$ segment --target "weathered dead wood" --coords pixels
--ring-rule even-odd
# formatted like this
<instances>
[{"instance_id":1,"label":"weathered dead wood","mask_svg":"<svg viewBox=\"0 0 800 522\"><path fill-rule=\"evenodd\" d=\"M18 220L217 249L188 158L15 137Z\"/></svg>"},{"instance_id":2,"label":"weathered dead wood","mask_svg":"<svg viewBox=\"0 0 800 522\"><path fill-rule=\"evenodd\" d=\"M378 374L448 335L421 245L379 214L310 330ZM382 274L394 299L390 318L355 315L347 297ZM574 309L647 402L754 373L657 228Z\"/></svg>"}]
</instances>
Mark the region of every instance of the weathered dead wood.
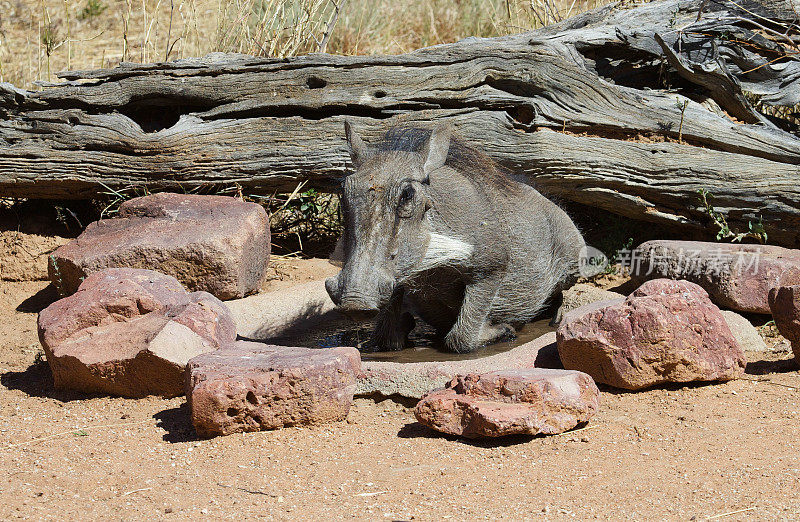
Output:
<instances>
[{"instance_id":1,"label":"weathered dead wood","mask_svg":"<svg viewBox=\"0 0 800 522\"><path fill-rule=\"evenodd\" d=\"M292 190L301 179L321 189L333 188L349 164L341 124L349 117L368 138L397 122L452 122L462 136L551 194L634 218L693 227L706 226L696 191L709 190L719 210L728 211L730 224L741 227L761 216L773 242L793 246L800 244L800 141L791 122L774 120L752 109L746 92L766 105L793 106L800 103L800 59L792 46L798 37L791 11L776 14L757 4L709 1L698 18L699 0L667 0L634 7L609 6L534 32L496 39L472 39L395 56L347 57L316 54L285 60L222 54L164 64L124 64L116 69L64 73L65 83L37 92L22 91L7 84L0 85L0 195L31 197L92 197L100 191L132 185L189 188L200 185L242 186L252 191Z\"/></svg>"}]
</instances>

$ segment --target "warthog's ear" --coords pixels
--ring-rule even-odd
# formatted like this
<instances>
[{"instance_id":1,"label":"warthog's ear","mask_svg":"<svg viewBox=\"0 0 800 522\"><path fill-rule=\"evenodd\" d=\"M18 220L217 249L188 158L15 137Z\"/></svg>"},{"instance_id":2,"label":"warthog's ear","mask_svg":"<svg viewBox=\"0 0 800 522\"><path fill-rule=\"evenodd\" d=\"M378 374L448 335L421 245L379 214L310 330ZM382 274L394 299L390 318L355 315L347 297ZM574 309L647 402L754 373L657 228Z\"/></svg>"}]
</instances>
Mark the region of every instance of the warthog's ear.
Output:
<instances>
[{"instance_id":1,"label":"warthog's ear","mask_svg":"<svg viewBox=\"0 0 800 522\"><path fill-rule=\"evenodd\" d=\"M349 121L345 120L344 124L345 132L349 148L350 155L355 168L358 168L372 153L369 147L358 135L353 129Z\"/></svg>"},{"instance_id":2,"label":"warthog's ear","mask_svg":"<svg viewBox=\"0 0 800 522\"><path fill-rule=\"evenodd\" d=\"M447 157L453 130L450 125L440 125L435 127L423 151L425 159L423 170L426 178L425 182L430 181L427 179L431 172L445 165Z\"/></svg>"}]
</instances>

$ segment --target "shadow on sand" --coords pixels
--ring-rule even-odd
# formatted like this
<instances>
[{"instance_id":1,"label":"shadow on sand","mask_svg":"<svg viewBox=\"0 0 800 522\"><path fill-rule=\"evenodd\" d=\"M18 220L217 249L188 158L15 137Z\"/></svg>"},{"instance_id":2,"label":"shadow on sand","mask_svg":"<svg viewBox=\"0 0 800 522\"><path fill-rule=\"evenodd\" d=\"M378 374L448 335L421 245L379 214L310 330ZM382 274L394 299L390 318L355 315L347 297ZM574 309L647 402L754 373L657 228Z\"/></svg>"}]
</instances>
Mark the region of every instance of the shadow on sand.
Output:
<instances>
[{"instance_id":1,"label":"shadow on sand","mask_svg":"<svg viewBox=\"0 0 800 522\"><path fill-rule=\"evenodd\" d=\"M49 284L49 285L23 301L16 307L16 311L27 313L38 313L61 297L53 284Z\"/></svg>"},{"instance_id":2,"label":"shadow on sand","mask_svg":"<svg viewBox=\"0 0 800 522\"><path fill-rule=\"evenodd\" d=\"M191 413L188 404L185 402L178 407L166 409L155 414L154 417L158 422L157 426L166 432L161 439L170 443L179 443L200 440L197 435L191 422Z\"/></svg>"},{"instance_id":3,"label":"shadow on sand","mask_svg":"<svg viewBox=\"0 0 800 522\"><path fill-rule=\"evenodd\" d=\"M30 396L48 398L54 399L63 402L67 402L102 396L100 395L58 390L54 389L52 374L48 364L43 360L34 363L24 370L18 371L9 371L0 375L0 383L6 388L10 390L19 390Z\"/></svg>"},{"instance_id":4,"label":"shadow on sand","mask_svg":"<svg viewBox=\"0 0 800 522\"><path fill-rule=\"evenodd\" d=\"M778 373L787 373L797 371L800 367L794 358L788 358L790 359L752 361L747 363L745 371L746 374L755 375L764 375Z\"/></svg>"},{"instance_id":5,"label":"shadow on sand","mask_svg":"<svg viewBox=\"0 0 800 522\"><path fill-rule=\"evenodd\" d=\"M402 427L397 434L398 438L403 438L410 439L417 438L440 439L456 442L471 446L484 448L507 447L528 443L536 439L545 438L550 437L547 435L511 435L493 438L480 438L472 439L464 437L445 434L436 431L418 422L412 422ZM578 425L572 430L563 433L567 436L571 432L585 427L588 423L583 423Z\"/></svg>"},{"instance_id":6,"label":"shadow on sand","mask_svg":"<svg viewBox=\"0 0 800 522\"><path fill-rule=\"evenodd\" d=\"M33 364L23 371L11 371L0 375L0 384L10 390L18 390L30 396L54 399L61 402L67 402L108 396L103 394L91 394L58 390L54 390L52 374L46 362L42 361ZM188 405L184 402L180 406L163 410L153 415L158 422L157 426L166 431L162 440L173 443L199 440L191 423L191 417Z\"/></svg>"}]
</instances>

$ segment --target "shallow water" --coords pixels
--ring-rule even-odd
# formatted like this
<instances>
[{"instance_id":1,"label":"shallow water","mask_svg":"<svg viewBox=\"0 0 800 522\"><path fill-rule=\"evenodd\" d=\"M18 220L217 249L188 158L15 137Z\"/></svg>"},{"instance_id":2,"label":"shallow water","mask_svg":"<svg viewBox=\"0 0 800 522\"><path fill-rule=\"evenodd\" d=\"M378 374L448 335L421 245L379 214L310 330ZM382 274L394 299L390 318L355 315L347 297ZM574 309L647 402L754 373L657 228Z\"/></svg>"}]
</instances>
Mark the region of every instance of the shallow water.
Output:
<instances>
[{"instance_id":1,"label":"shallow water","mask_svg":"<svg viewBox=\"0 0 800 522\"><path fill-rule=\"evenodd\" d=\"M353 346L359 349L363 360L398 362L419 362L474 359L488 356L507 351L555 330L549 323L549 318L529 323L518 330L516 336L512 339L488 345L468 354L458 354L447 351L442 342L430 327L423 324L415 328L408 337L414 346L402 350L378 352L370 351L369 342L373 326L370 322L356 325L349 320L334 321L325 328L307 332L300 336L270 340L275 343L316 348L321 348L341 346Z\"/></svg>"}]
</instances>

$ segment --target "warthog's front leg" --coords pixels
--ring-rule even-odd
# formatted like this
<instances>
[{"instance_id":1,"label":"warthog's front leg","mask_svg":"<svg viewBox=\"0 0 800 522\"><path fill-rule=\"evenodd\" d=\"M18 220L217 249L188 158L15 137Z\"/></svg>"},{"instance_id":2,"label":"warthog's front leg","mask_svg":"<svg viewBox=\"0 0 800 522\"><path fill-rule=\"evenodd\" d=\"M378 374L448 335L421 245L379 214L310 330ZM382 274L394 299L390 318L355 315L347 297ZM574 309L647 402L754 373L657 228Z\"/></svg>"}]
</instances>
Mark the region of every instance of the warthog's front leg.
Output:
<instances>
[{"instance_id":1,"label":"warthog's front leg","mask_svg":"<svg viewBox=\"0 0 800 522\"><path fill-rule=\"evenodd\" d=\"M402 311L403 298L404 292L402 288L398 288L394 292L387 306L382 309L377 317L376 324L373 336L373 342L376 349L380 351L389 351L400 350L406 347L408 341L407 336L415 326L415 322L411 314Z\"/></svg>"},{"instance_id":2,"label":"warthog's front leg","mask_svg":"<svg viewBox=\"0 0 800 522\"><path fill-rule=\"evenodd\" d=\"M470 352L481 346L504 336L515 333L511 326L504 324L490 325L488 317L494 300L501 286L502 274L494 274L490 276L470 284L466 286L462 305L457 320L445 338L445 343L449 350L459 353L465 353Z\"/></svg>"}]
</instances>

